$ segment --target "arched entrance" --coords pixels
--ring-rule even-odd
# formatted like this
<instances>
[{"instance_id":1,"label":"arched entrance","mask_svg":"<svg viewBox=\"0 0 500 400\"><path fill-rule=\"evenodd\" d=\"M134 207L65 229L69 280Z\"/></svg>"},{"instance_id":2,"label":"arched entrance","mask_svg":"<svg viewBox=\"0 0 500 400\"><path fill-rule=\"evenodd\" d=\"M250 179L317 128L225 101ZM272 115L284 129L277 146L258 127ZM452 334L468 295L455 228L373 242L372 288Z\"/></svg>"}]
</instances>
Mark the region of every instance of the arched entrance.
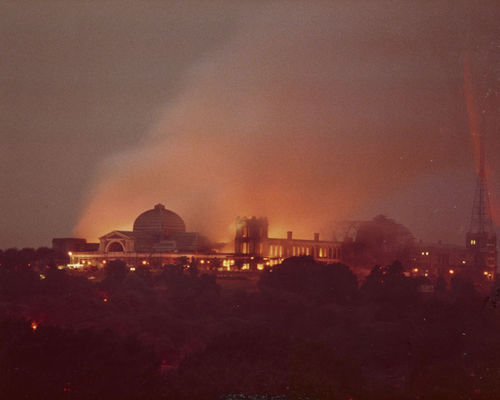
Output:
<instances>
[{"instance_id":1,"label":"arched entrance","mask_svg":"<svg viewBox=\"0 0 500 400\"><path fill-rule=\"evenodd\" d=\"M123 245L119 242L113 242L109 244L107 250L109 252L123 252L124 250Z\"/></svg>"}]
</instances>

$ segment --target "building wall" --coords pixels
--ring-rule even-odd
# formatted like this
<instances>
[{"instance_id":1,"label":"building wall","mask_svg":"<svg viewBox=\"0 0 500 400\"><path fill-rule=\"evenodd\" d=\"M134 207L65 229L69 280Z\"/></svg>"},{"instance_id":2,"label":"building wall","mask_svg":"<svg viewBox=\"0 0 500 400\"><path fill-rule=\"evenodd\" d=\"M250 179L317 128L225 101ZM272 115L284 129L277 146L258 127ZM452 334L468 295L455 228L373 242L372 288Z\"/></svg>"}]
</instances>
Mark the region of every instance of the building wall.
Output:
<instances>
[{"instance_id":1,"label":"building wall","mask_svg":"<svg viewBox=\"0 0 500 400\"><path fill-rule=\"evenodd\" d=\"M334 241L325 241L319 239L319 234L316 233L313 240L301 239L294 239L291 231L288 232L286 238L268 238L268 222L266 218L246 217L242 218L238 217L236 223L235 246L235 255L240 256L249 256L282 260L282 259L295 256L311 256L318 260L329 262L336 261L340 261L341 255L341 243Z\"/></svg>"}]
</instances>

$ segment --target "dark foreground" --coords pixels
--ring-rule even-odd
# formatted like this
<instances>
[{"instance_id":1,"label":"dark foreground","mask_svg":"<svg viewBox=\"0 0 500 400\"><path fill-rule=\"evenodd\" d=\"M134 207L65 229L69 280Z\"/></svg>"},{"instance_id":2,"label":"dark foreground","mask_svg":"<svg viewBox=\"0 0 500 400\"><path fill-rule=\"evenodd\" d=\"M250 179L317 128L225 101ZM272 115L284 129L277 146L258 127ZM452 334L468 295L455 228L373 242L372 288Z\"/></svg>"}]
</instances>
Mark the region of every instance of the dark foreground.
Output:
<instances>
[{"instance_id":1,"label":"dark foreground","mask_svg":"<svg viewBox=\"0 0 500 400\"><path fill-rule=\"evenodd\" d=\"M425 282L418 278L407 278L398 263L382 268L375 268L359 288L354 274L344 265L321 266L306 258L288 259L271 272L262 273L257 282L246 281L245 275L221 278L184 269L181 265L165 267L161 273L153 274L148 270L129 272L119 263L110 266L101 282L54 269L35 272L22 266L0 268L0 399L399 399L500 399L500 312L497 308L494 283L490 295L477 293L469 277L456 277L450 282L441 279L436 282L434 293L421 294L419 289Z\"/></svg>"}]
</instances>

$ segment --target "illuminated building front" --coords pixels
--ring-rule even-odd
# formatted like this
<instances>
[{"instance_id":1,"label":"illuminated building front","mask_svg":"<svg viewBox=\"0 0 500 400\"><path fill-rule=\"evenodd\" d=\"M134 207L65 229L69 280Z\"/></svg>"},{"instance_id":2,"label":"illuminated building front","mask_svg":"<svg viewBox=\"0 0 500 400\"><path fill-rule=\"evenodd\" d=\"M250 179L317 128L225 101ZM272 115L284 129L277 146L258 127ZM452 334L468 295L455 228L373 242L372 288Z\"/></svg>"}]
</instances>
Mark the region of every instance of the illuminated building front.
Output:
<instances>
[{"instance_id":1,"label":"illuminated building front","mask_svg":"<svg viewBox=\"0 0 500 400\"><path fill-rule=\"evenodd\" d=\"M339 262L341 257L341 242L320 240L318 232L314 234L314 238L310 240L304 239L294 239L291 231L287 231L287 238L272 238L268 237L268 222L266 218L246 217L242 218L238 217L236 223L235 246L235 255L240 255L269 259L273 263L277 263L288 257L299 256L310 256L320 261L331 262Z\"/></svg>"},{"instance_id":2,"label":"illuminated building front","mask_svg":"<svg viewBox=\"0 0 500 400\"><path fill-rule=\"evenodd\" d=\"M196 232L187 232L185 224L181 217L158 203L153 209L145 211L136 218L132 231L114 230L99 238L98 248L93 251L82 251L80 247L68 252L70 259L69 267L102 267L108 262L114 260L123 260L131 268L143 266L160 267L166 264L177 264L181 258L204 268L223 270L239 269L244 270L260 270L279 263L285 258L295 256L308 255L319 261L330 262L340 261L340 252L341 246L339 242L319 240L319 234L315 234L313 240L304 240L292 239L292 232L288 232L287 238L268 238L268 223L266 218L237 218L234 253L223 253L213 246L208 239ZM55 239L55 243L63 246L67 240L70 246L76 239Z\"/></svg>"}]
</instances>

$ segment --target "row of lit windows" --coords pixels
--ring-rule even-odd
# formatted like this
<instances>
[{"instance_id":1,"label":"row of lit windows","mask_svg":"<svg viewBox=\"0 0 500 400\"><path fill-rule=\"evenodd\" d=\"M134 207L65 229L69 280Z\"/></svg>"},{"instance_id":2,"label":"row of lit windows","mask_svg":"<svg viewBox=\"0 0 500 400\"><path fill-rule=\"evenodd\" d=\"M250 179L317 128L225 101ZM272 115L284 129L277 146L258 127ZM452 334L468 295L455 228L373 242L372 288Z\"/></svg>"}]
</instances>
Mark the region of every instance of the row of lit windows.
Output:
<instances>
[{"instance_id":1,"label":"row of lit windows","mask_svg":"<svg viewBox=\"0 0 500 400\"><path fill-rule=\"evenodd\" d=\"M314 254L314 248L306 246L292 246L287 250L288 256L309 256ZM340 258L339 250L340 249L336 248L321 247L317 249L317 254L319 258ZM269 257L283 257L284 250L282 245L269 245Z\"/></svg>"},{"instance_id":2,"label":"row of lit windows","mask_svg":"<svg viewBox=\"0 0 500 400\"><path fill-rule=\"evenodd\" d=\"M269 248L269 255L272 257L282 257L283 255L283 246L279 245L270 245Z\"/></svg>"},{"instance_id":3,"label":"row of lit windows","mask_svg":"<svg viewBox=\"0 0 500 400\"><path fill-rule=\"evenodd\" d=\"M249 242L243 242L242 244L241 253L244 254L250 254L254 252L255 250L256 249L252 249ZM263 245L264 244L260 243L257 245L259 246L258 250L258 254L262 254L263 250Z\"/></svg>"}]
</instances>

